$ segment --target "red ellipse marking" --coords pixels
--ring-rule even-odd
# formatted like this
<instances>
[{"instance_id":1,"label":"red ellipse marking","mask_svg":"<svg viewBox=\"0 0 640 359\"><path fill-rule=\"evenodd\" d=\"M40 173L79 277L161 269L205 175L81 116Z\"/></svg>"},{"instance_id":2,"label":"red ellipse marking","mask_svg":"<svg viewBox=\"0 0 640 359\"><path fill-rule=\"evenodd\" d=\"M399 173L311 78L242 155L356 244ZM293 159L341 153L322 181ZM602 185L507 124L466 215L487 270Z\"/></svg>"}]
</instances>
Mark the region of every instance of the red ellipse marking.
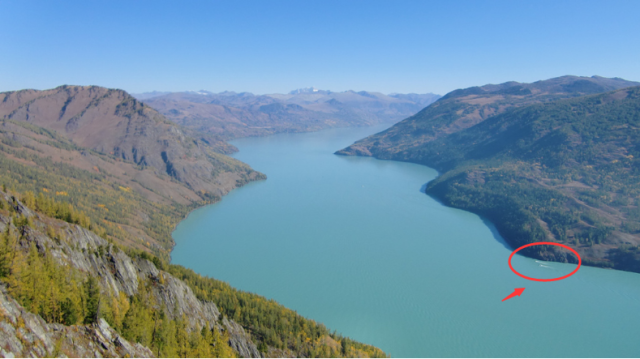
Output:
<instances>
[{"instance_id":1,"label":"red ellipse marking","mask_svg":"<svg viewBox=\"0 0 640 359\"><path fill-rule=\"evenodd\" d=\"M576 273L579 269L581 265L581 258L579 254L575 250L568 246L563 244L552 242L536 242L527 244L520 247L513 251L510 256L508 262L510 269L517 275L525 279L542 282L548 282L561 280L569 277ZM562 247L571 251L577 256L578 260L578 265L575 270L568 274L564 276L556 278L546 279L541 279L529 277L519 273L515 270L511 264L512 258L517 252L525 248L538 245L553 245Z\"/></svg>"}]
</instances>

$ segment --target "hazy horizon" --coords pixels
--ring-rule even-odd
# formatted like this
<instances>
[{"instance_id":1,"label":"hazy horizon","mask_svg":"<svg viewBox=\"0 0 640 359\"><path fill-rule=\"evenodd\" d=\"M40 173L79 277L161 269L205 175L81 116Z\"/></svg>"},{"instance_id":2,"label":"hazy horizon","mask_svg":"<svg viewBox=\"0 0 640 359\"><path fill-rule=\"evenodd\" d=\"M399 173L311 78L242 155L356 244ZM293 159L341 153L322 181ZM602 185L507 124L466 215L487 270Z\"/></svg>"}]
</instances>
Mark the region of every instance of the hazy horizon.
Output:
<instances>
[{"instance_id":1,"label":"hazy horizon","mask_svg":"<svg viewBox=\"0 0 640 359\"><path fill-rule=\"evenodd\" d=\"M167 90L156 90L158 89L140 92L132 92L122 88L115 87L114 89L124 90L133 95L141 95L157 93L197 93L206 92L212 94L218 94L229 93L242 94L244 93L256 96L261 96L289 94L294 91L314 88L319 91L323 91L333 93L353 92L357 93L359 92L380 93L384 95L390 96L398 94L405 95L409 95L413 94L420 95L432 95L443 96L447 93L421 92L423 93L409 92L395 92L373 91L365 89L360 89L356 90L352 89L337 91L330 89L319 89L312 86L308 86L289 90L291 91L261 93L257 93L249 91L235 91L231 90L213 91L205 89L193 90L195 89L177 90L173 91ZM45 90L62 86L102 86L98 84L63 84L49 88L25 88L2 91L7 92L31 89L38 90ZM599 75L586 76L580 75L563 75L565 76L588 77L598 77ZM485 84L478 84L475 86L496 85L501 83L487 83ZM620 78L624 80L640 82L634 79ZM543 81L549 79L540 79L536 81ZM620 77L611 77L615 79ZM448 92L456 90L455 88Z\"/></svg>"}]
</instances>

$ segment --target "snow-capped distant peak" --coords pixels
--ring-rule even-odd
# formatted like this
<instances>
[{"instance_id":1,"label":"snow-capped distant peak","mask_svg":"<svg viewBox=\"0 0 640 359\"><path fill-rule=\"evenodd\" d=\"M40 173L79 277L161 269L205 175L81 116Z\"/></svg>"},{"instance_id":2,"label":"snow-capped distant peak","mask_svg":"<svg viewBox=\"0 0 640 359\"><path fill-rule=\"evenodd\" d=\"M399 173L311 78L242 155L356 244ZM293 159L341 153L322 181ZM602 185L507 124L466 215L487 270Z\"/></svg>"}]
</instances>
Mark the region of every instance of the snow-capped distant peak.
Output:
<instances>
[{"instance_id":1,"label":"snow-capped distant peak","mask_svg":"<svg viewBox=\"0 0 640 359\"><path fill-rule=\"evenodd\" d=\"M309 87L307 88L297 89L290 92L289 94L293 95L307 93L316 93L321 91L319 90L314 87Z\"/></svg>"},{"instance_id":2,"label":"snow-capped distant peak","mask_svg":"<svg viewBox=\"0 0 640 359\"><path fill-rule=\"evenodd\" d=\"M208 95L213 94L212 92L204 90L201 90L197 91L187 91L188 93L202 95Z\"/></svg>"}]
</instances>

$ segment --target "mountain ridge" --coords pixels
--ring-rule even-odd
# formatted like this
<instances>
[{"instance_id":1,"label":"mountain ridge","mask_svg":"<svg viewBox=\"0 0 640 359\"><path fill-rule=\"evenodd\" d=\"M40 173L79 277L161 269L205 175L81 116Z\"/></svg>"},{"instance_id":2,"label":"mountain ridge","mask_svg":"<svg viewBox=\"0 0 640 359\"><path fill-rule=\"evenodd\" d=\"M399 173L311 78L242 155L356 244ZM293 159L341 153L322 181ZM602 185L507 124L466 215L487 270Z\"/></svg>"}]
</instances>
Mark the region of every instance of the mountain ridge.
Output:
<instances>
[{"instance_id":1,"label":"mountain ridge","mask_svg":"<svg viewBox=\"0 0 640 359\"><path fill-rule=\"evenodd\" d=\"M226 92L215 94L208 92L181 92L148 98L142 93L139 98L145 98L144 102L177 123L200 133L207 133L220 140L225 140L250 136L261 136L284 132L307 132L336 127L363 126L396 121L412 114L440 97L434 94L386 95L379 93L360 91L330 92L332 91L302 89L293 91L288 94L274 94L256 95L246 92L240 93Z\"/></svg>"},{"instance_id":2,"label":"mountain ridge","mask_svg":"<svg viewBox=\"0 0 640 359\"><path fill-rule=\"evenodd\" d=\"M121 90L107 89L99 87L62 86L52 90L9 93L0 94L0 117L11 120L23 121L52 130L64 135L80 147L90 148L98 152L132 162L139 166L150 166L176 179L194 190L212 191L215 187L210 185L214 166L208 162L216 160L207 151L202 141L191 138L166 118ZM175 163L177 158L190 160L179 164Z\"/></svg>"},{"instance_id":3,"label":"mountain ridge","mask_svg":"<svg viewBox=\"0 0 640 359\"><path fill-rule=\"evenodd\" d=\"M639 86L639 82L628 81L616 78L610 79L597 76L591 77L564 76L525 84L512 81L497 85L487 85L456 90L445 95L439 100L410 117L403 120L383 132L367 137L340 151L339 154L347 154L379 157L385 159L400 158L399 152L417 149L422 145L439 138L473 126L491 117L516 107L613 90L626 87Z\"/></svg>"}]
</instances>

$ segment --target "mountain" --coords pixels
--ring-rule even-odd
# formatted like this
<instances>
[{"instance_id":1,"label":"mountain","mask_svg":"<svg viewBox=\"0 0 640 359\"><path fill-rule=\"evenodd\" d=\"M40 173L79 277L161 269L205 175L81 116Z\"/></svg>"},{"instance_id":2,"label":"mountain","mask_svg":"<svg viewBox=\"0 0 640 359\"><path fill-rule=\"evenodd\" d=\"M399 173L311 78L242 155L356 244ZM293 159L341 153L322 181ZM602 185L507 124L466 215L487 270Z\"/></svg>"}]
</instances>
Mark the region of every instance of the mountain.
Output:
<instances>
[{"instance_id":1,"label":"mountain","mask_svg":"<svg viewBox=\"0 0 640 359\"><path fill-rule=\"evenodd\" d=\"M154 110L122 91L98 87L63 86L46 91L26 90L0 94L0 183L21 193L28 191L58 198L65 198L87 216L95 230L124 245L145 249L166 259L173 244L170 234L174 225L196 206L215 201L231 190L247 182L265 177L242 163L220 153L226 144L203 136L195 137Z\"/></svg>"},{"instance_id":2,"label":"mountain","mask_svg":"<svg viewBox=\"0 0 640 359\"><path fill-rule=\"evenodd\" d=\"M377 157L421 163L438 169L442 175L427 185L426 192L448 205L477 213L491 220L508 243L515 248L528 243L543 241L564 243L577 250L584 264L640 272L640 214L637 196L640 192L640 182L637 174L640 137L640 87L633 87L592 95L584 94L627 84L618 79L593 78L587 85L582 79L565 77L531 84L538 90L546 91L546 100L522 105L523 96L517 95L514 105L463 129L451 126L459 117L460 105L475 99L462 90L452 92L414 117L401 122L394 128L361 141L338 153L373 155ZM527 255L540 259L567 262L577 262L574 256L554 247L535 246L522 251ZM454 108L454 113L431 109L446 106ZM478 109L474 104L461 112L470 113ZM496 91L503 91L514 86L498 85ZM483 94L482 101L497 95ZM549 91L557 91L554 99L550 99Z\"/></svg>"},{"instance_id":3,"label":"mountain","mask_svg":"<svg viewBox=\"0 0 640 359\"><path fill-rule=\"evenodd\" d=\"M290 95L294 95L308 93L316 93L329 94L332 92L330 91L316 89L315 87L307 87L309 88L304 88L293 90L289 92Z\"/></svg>"},{"instance_id":4,"label":"mountain","mask_svg":"<svg viewBox=\"0 0 640 359\"><path fill-rule=\"evenodd\" d=\"M225 92L217 94L204 91L194 92L181 92L152 97L145 94L135 95L150 107L154 108L174 122L198 133L206 133L219 140L224 140L249 136L260 136L284 132L308 132L335 127L364 126L397 121L413 114L440 97L434 94L386 95L380 93L347 91L339 93L312 88L293 90L288 94L255 95L250 93Z\"/></svg>"},{"instance_id":5,"label":"mountain","mask_svg":"<svg viewBox=\"0 0 640 359\"><path fill-rule=\"evenodd\" d=\"M5 119L25 122L54 131L65 136L78 146L116 157L143 167L152 167L161 173L166 174L196 191L218 191L218 186L213 183L213 173L219 167L223 167L223 162L212 150L209 144L187 136L180 128L149 107L143 104L123 91L94 87L64 86L52 90L42 91L24 91L1 94L0 116Z\"/></svg>"},{"instance_id":6,"label":"mountain","mask_svg":"<svg viewBox=\"0 0 640 359\"><path fill-rule=\"evenodd\" d=\"M640 86L639 82L632 82L617 78L563 76L530 84L514 82L456 90L447 94L436 102L410 117L398 123L385 131L368 137L343 150L341 154L354 154L389 159L404 160L408 153L415 154L423 144L473 126L487 119L505 112L512 108L562 99L609 91L632 86Z\"/></svg>"}]
</instances>

